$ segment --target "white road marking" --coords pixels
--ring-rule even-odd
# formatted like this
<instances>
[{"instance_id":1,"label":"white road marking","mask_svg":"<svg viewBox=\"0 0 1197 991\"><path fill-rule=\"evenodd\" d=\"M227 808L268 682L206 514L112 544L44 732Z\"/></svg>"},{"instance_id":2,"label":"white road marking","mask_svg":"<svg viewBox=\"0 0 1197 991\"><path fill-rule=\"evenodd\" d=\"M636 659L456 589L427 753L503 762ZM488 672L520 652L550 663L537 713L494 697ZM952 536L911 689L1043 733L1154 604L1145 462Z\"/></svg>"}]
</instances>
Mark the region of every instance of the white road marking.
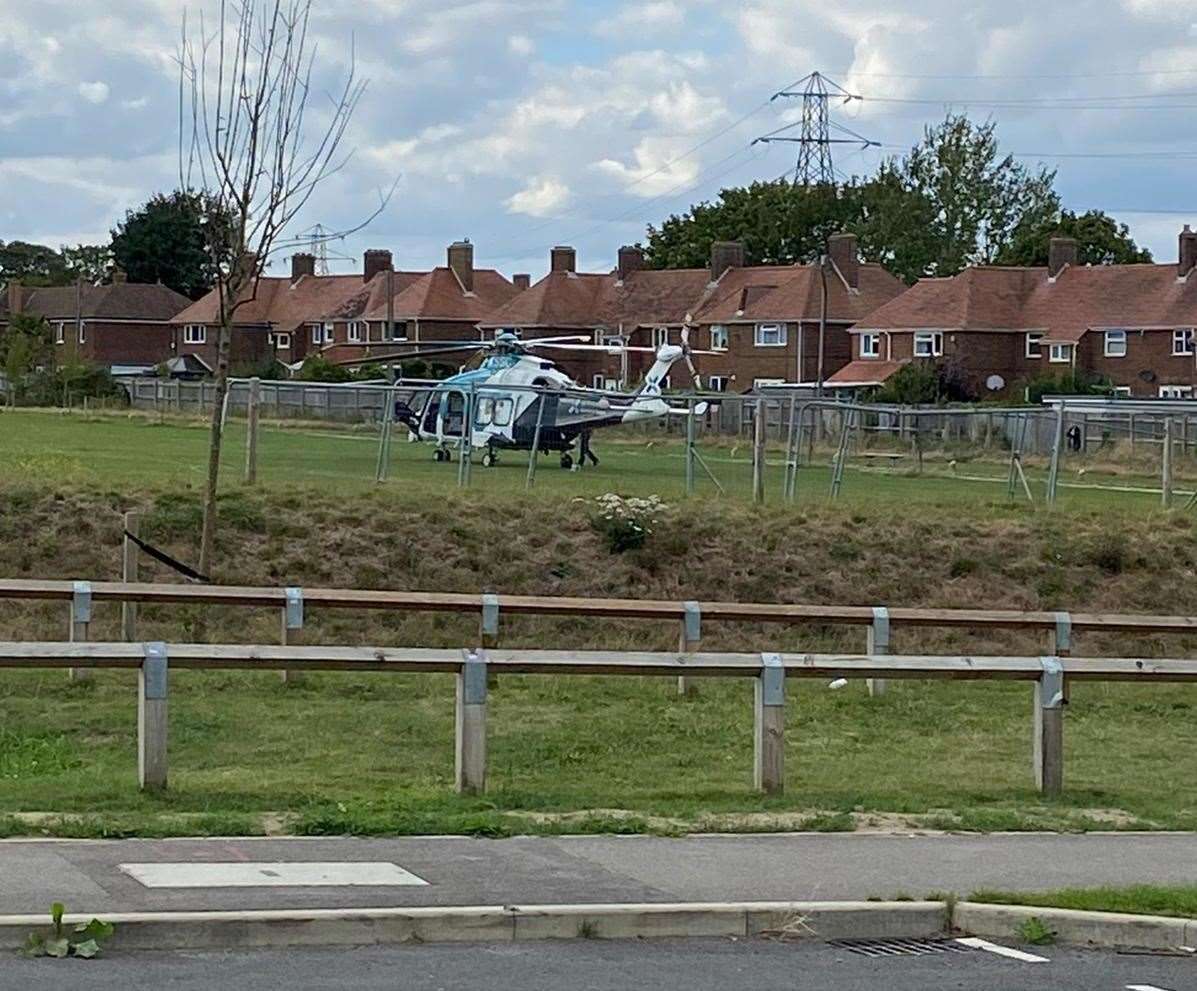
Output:
<instances>
[{"instance_id":1,"label":"white road marking","mask_svg":"<svg viewBox=\"0 0 1197 991\"><path fill-rule=\"evenodd\" d=\"M178 863L128 863L118 865L121 870L148 888L192 888L292 886L423 886L429 883L397 865L389 862L182 862Z\"/></svg>"},{"instance_id":2,"label":"white road marking","mask_svg":"<svg viewBox=\"0 0 1197 991\"><path fill-rule=\"evenodd\" d=\"M969 937L955 940L959 944L1023 962L1034 963L1050 962L1048 958L1029 953L994 943L979 938Z\"/></svg>"},{"instance_id":3,"label":"white road marking","mask_svg":"<svg viewBox=\"0 0 1197 991\"><path fill-rule=\"evenodd\" d=\"M1145 984L1136 984L1134 985L1126 985L1127 991L1168 991L1170 990L1153 985Z\"/></svg>"}]
</instances>

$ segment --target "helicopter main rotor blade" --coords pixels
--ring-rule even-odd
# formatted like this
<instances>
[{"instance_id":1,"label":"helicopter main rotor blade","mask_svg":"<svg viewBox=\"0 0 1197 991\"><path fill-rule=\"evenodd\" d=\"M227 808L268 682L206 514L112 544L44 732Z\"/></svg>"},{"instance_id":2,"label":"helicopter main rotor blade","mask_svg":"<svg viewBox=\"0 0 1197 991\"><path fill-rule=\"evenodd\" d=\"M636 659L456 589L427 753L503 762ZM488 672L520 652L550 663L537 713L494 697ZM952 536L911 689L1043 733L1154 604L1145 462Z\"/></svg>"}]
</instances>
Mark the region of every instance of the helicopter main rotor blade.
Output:
<instances>
[{"instance_id":1,"label":"helicopter main rotor blade","mask_svg":"<svg viewBox=\"0 0 1197 991\"><path fill-rule=\"evenodd\" d=\"M580 351L596 351L611 354L620 354L626 352L639 352L655 354L657 349L646 347L640 347L634 346L628 347L612 345L576 344L546 344L545 347L561 350Z\"/></svg>"},{"instance_id":2,"label":"helicopter main rotor blade","mask_svg":"<svg viewBox=\"0 0 1197 991\"><path fill-rule=\"evenodd\" d=\"M517 343L525 347L542 346L558 342L588 342L593 339L587 335L565 335L559 336L542 338L518 339Z\"/></svg>"}]
</instances>

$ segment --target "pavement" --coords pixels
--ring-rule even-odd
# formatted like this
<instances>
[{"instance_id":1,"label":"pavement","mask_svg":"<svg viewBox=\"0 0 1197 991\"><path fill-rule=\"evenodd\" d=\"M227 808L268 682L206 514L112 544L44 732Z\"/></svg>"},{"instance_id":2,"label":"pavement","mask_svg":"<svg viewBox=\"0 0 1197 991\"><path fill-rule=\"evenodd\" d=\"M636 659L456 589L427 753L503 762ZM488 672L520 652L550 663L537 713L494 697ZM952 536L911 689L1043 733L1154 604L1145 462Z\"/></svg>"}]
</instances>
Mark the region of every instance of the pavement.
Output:
<instances>
[{"instance_id":1,"label":"pavement","mask_svg":"<svg viewBox=\"0 0 1197 991\"><path fill-rule=\"evenodd\" d=\"M1197 986L1197 960L1113 954L1048 947L1037 950L1048 962L1031 964L980 951L936 955L866 958L828 945L750 940L692 940L617 941L576 940L521 944L413 945L332 950L239 951L235 953L143 953L79 961L5 959L0 964L0 991L121 991L168 987L173 991L202 991L222 986L243 991L339 991L350 986L357 991L462 991L481 988L487 991L627 991L631 988L684 989L688 991L725 991L730 988L777 991L923 991L946 989L1005 991L1120 991L1130 988L1188 991Z\"/></svg>"},{"instance_id":2,"label":"pavement","mask_svg":"<svg viewBox=\"0 0 1197 991\"><path fill-rule=\"evenodd\" d=\"M1070 886L1197 882L1197 834L1057 834L929 835L779 834L669 838L634 836L486 839L464 837L114 840L12 840L0 842L0 915L45 913L51 902L62 901L72 913L106 913L326 908L659 902L837 901L952 891L965 895L979 888L1040 890ZM304 862L394 864L428 884L381 885L335 884L317 886L285 884L287 871L274 870L268 887L148 887L134 878L130 864L184 864L191 881L199 863L295 864Z\"/></svg>"}]
</instances>

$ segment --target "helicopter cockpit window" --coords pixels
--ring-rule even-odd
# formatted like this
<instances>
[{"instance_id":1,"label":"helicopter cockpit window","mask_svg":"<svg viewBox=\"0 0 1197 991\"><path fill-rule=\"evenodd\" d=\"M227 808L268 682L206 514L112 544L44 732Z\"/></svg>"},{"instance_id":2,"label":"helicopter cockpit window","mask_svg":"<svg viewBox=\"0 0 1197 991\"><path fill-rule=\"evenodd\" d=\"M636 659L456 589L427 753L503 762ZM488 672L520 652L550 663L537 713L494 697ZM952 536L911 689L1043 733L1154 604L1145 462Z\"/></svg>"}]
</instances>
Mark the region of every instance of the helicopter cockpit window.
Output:
<instances>
[{"instance_id":1,"label":"helicopter cockpit window","mask_svg":"<svg viewBox=\"0 0 1197 991\"><path fill-rule=\"evenodd\" d=\"M495 401L494 407L493 418L494 425L502 427L507 426L511 423L514 403L512 399L508 398L503 398Z\"/></svg>"},{"instance_id":2,"label":"helicopter cockpit window","mask_svg":"<svg viewBox=\"0 0 1197 991\"><path fill-rule=\"evenodd\" d=\"M495 412L495 399L490 397L479 397L475 419L475 426L485 426L493 423Z\"/></svg>"}]
</instances>

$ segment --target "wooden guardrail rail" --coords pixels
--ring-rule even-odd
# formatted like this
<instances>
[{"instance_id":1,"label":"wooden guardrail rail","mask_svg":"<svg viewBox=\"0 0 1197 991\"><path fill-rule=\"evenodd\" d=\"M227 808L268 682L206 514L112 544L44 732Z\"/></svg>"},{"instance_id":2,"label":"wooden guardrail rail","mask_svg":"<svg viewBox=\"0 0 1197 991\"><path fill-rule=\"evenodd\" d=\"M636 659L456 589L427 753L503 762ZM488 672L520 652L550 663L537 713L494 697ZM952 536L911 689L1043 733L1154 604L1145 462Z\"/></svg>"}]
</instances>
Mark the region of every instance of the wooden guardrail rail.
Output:
<instances>
[{"instance_id":1,"label":"wooden guardrail rail","mask_svg":"<svg viewBox=\"0 0 1197 991\"><path fill-rule=\"evenodd\" d=\"M377 647L98 643L44 643L0 642L0 668L134 669L138 671L138 780L144 789L164 789L167 781L167 708L170 669L279 669L379 672L444 672L456 674L455 762L457 790L474 794L485 790L488 675L496 672L514 674L753 677L754 681L754 785L766 793L781 793L784 779L786 681L790 678L864 677L1023 680L1035 685L1033 753L1036 784L1046 795L1062 791L1065 679L1150 683L1197 681L1197 659L1170 659L850 654L558 651L471 648L463 650Z\"/></svg>"}]
</instances>

